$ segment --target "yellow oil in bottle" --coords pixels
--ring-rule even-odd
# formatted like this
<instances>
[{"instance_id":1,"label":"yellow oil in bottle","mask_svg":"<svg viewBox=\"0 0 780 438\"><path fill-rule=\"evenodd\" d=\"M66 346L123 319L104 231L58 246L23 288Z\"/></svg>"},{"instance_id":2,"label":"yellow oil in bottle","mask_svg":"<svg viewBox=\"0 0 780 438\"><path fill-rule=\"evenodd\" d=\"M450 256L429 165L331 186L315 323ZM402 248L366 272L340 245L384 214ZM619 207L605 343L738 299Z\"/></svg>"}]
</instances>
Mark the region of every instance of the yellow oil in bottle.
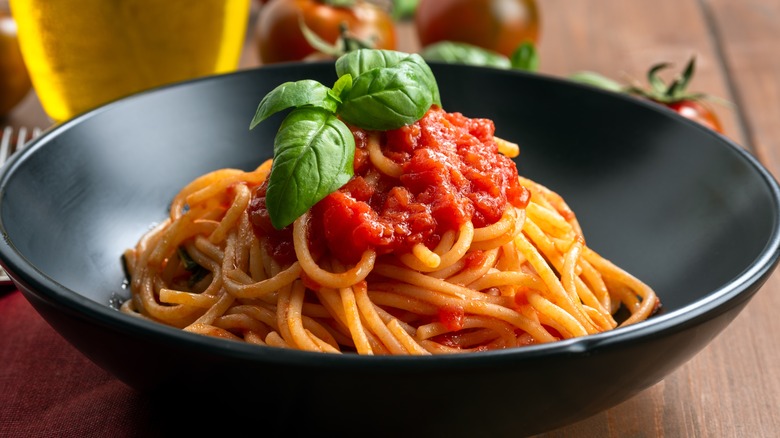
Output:
<instances>
[{"instance_id":1,"label":"yellow oil in bottle","mask_svg":"<svg viewBox=\"0 0 780 438\"><path fill-rule=\"evenodd\" d=\"M54 121L62 121L100 105L137 92L161 85L202 76L232 71L237 68L246 32L251 0L10 0L11 10L17 23L20 46L34 86L44 110Z\"/></svg>"}]
</instances>

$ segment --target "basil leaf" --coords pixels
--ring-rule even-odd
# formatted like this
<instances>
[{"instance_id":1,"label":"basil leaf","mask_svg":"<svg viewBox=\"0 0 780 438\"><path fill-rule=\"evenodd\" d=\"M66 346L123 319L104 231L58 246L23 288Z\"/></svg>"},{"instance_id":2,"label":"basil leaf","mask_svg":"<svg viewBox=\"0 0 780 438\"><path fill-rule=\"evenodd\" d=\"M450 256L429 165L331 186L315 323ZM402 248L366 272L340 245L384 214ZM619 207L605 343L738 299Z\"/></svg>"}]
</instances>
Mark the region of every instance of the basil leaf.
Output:
<instances>
[{"instance_id":1,"label":"basil leaf","mask_svg":"<svg viewBox=\"0 0 780 438\"><path fill-rule=\"evenodd\" d=\"M450 41L443 41L425 47L420 53L425 60L432 61L437 61L449 63L464 64L509 69L511 65L509 58L499 53L484 49L477 46L465 43Z\"/></svg>"},{"instance_id":2,"label":"basil leaf","mask_svg":"<svg viewBox=\"0 0 780 438\"><path fill-rule=\"evenodd\" d=\"M413 55L407 53L389 50L380 50L362 49L346 53L337 59L335 66L337 75L340 77L347 74L351 75L353 79L364 73L374 69L394 67Z\"/></svg>"},{"instance_id":3,"label":"basil leaf","mask_svg":"<svg viewBox=\"0 0 780 438\"><path fill-rule=\"evenodd\" d=\"M394 19L399 21L406 20L412 20L416 11L420 0L392 0L392 15Z\"/></svg>"},{"instance_id":4,"label":"basil leaf","mask_svg":"<svg viewBox=\"0 0 780 438\"><path fill-rule=\"evenodd\" d=\"M533 43L529 41L526 41L521 44L512 54L510 61L513 69L523 70L531 72L535 72L538 71L539 63L539 59L537 51Z\"/></svg>"},{"instance_id":5,"label":"basil leaf","mask_svg":"<svg viewBox=\"0 0 780 438\"><path fill-rule=\"evenodd\" d=\"M418 80L429 89L433 97L433 103L441 105L439 90L433 73L428 65L420 55L388 50L362 49L346 53L336 61L336 73L340 76L348 74L352 76L354 83L361 75L376 69L383 69L408 67L418 70Z\"/></svg>"},{"instance_id":6,"label":"basil leaf","mask_svg":"<svg viewBox=\"0 0 780 438\"><path fill-rule=\"evenodd\" d=\"M250 124L250 129L252 129L260 123L275 113L289 108L298 107L309 105L322 108L334 113L338 106L338 101L334 100L330 93L331 89L314 80L302 80L300 81L283 83L267 94L262 100L258 106L256 113Z\"/></svg>"},{"instance_id":7,"label":"basil leaf","mask_svg":"<svg viewBox=\"0 0 780 438\"><path fill-rule=\"evenodd\" d=\"M598 73L590 71L579 71L569 76L569 79L576 82L615 92L621 92L625 89L620 83Z\"/></svg>"},{"instance_id":8,"label":"basil leaf","mask_svg":"<svg viewBox=\"0 0 780 438\"><path fill-rule=\"evenodd\" d=\"M399 62L399 67L404 65L412 67L416 70L420 80L428 87L432 95L432 103L441 106L441 99L437 83L434 75L430 67L420 55L415 53L411 55L400 63Z\"/></svg>"},{"instance_id":9,"label":"basil leaf","mask_svg":"<svg viewBox=\"0 0 780 438\"><path fill-rule=\"evenodd\" d=\"M332 113L322 108L307 106L295 109L284 119L274 141L274 159L269 179L266 202L272 225L279 230L286 227L326 196L346 184L352 176L355 144L353 135L349 128Z\"/></svg>"},{"instance_id":10,"label":"basil leaf","mask_svg":"<svg viewBox=\"0 0 780 438\"><path fill-rule=\"evenodd\" d=\"M355 78L351 89L342 96L343 100L338 113L344 121L368 130L385 130L396 129L413 123L422 118L437 98L433 93L427 79L427 72L414 63L403 62L392 68L379 68L367 71Z\"/></svg>"},{"instance_id":11,"label":"basil leaf","mask_svg":"<svg viewBox=\"0 0 780 438\"><path fill-rule=\"evenodd\" d=\"M334 83L333 88L329 91L330 95L340 103L342 103L341 95L352 88L352 77L350 74L346 74L338 78L338 80Z\"/></svg>"}]
</instances>

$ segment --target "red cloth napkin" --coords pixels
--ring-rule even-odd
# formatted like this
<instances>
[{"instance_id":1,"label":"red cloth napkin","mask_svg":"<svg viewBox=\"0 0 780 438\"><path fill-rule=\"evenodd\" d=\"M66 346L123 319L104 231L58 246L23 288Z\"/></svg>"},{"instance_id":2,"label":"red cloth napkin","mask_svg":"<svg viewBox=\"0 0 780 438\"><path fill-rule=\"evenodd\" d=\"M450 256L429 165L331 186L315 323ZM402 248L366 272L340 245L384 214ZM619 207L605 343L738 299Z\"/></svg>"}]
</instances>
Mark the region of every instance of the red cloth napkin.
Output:
<instances>
[{"instance_id":1,"label":"red cloth napkin","mask_svg":"<svg viewBox=\"0 0 780 438\"><path fill-rule=\"evenodd\" d=\"M23 296L11 286L10 290L0 288L0 438L35 437L134 437L225 436L236 437L277 436L281 430L284 436L291 435L284 425L262 417L262 411L253 406L246 406L244 410L227 400L214 400L191 398L174 400L167 396L140 393L121 382L86 358L48 325ZM258 429L258 417L264 425Z\"/></svg>"},{"instance_id":2,"label":"red cloth napkin","mask_svg":"<svg viewBox=\"0 0 780 438\"><path fill-rule=\"evenodd\" d=\"M91 436L112 437L152 436L159 435L152 419L151 401L116 379L90 361L68 343L45 322L18 291L0 291L0 386L0 438L52 436L65 437L87 437Z\"/></svg>"}]
</instances>

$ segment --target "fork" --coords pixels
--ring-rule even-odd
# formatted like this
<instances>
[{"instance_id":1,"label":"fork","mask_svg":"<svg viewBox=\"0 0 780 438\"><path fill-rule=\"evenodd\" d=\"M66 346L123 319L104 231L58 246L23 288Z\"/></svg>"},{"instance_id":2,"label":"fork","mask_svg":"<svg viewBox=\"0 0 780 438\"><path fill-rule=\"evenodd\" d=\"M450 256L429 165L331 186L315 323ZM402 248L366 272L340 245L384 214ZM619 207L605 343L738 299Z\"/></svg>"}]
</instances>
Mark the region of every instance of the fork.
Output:
<instances>
[{"instance_id":1,"label":"fork","mask_svg":"<svg viewBox=\"0 0 780 438\"><path fill-rule=\"evenodd\" d=\"M14 136L14 128L11 126L6 126L3 130L0 142L0 166L2 166L15 152L21 150L30 141L41 134L41 129L36 127L31 130L25 127L20 127Z\"/></svg>"},{"instance_id":2,"label":"fork","mask_svg":"<svg viewBox=\"0 0 780 438\"><path fill-rule=\"evenodd\" d=\"M21 150L32 140L41 134L41 129L36 127L31 129L24 127L20 127L15 134L13 126L7 126L3 129L0 141L0 167L4 165L9 158L17 152ZM11 280L3 268L0 266L0 285L10 284Z\"/></svg>"}]
</instances>

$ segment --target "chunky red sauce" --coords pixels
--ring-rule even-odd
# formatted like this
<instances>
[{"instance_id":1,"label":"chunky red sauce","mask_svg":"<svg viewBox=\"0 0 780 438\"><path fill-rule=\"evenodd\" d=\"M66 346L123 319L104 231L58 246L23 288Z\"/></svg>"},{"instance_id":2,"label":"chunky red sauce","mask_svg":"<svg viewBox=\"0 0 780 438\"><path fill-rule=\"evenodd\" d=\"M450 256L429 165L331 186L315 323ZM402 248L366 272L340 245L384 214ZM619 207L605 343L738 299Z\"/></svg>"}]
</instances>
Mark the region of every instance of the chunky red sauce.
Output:
<instances>
[{"instance_id":1,"label":"chunky red sauce","mask_svg":"<svg viewBox=\"0 0 780 438\"><path fill-rule=\"evenodd\" d=\"M312 210L310 237L313 251L327 251L345 263L355 263L365 250L373 248L380 254L409 251L411 247L420 242L433 247L447 230L456 230L465 222L471 220L477 228L497 222L504 213L507 202L521 208L528 203L529 193L518 181L516 166L511 159L500 154L493 137L495 128L492 120L468 118L459 113L447 113L435 106L417 123L396 130L380 133L383 154L402 166L402 175L398 178L380 175L368 159L366 132L353 129L356 141L355 175L350 182L318 203ZM293 260L290 226L282 231L273 230L265 208L265 184L256 191L250 210L250 217L257 232L270 237L275 257L284 262Z\"/></svg>"}]
</instances>

